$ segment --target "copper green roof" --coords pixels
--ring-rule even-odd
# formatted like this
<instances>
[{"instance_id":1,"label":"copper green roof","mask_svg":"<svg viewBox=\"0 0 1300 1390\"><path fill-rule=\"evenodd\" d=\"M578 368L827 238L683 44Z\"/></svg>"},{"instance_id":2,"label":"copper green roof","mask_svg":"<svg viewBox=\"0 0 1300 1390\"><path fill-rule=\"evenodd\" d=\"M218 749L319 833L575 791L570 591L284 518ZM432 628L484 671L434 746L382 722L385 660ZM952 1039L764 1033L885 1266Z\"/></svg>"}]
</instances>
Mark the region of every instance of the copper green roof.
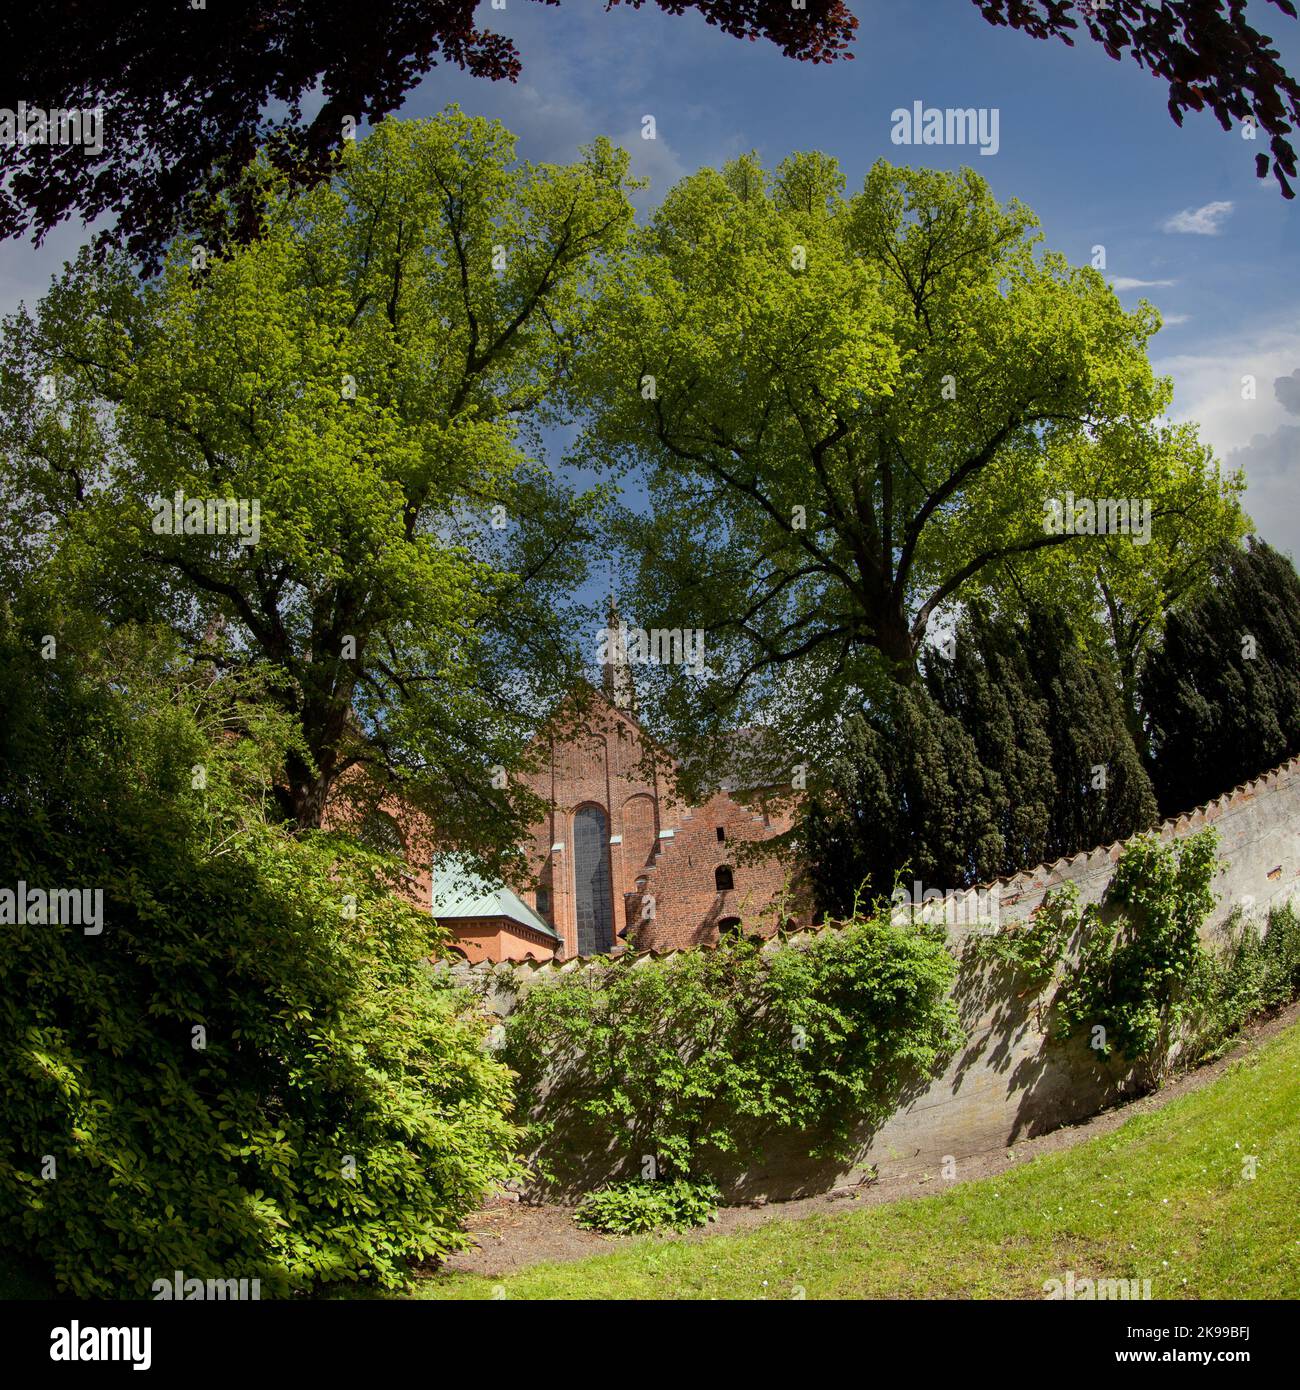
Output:
<instances>
[{"instance_id":1,"label":"copper green roof","mask_svg":"<svg viewBox=\"0 0 1300 1390\"><path fill-rule=\"evenodd\" d=\"M432 866L431 913L437 919L451 921L458 919L505 917L559 942L559 937L546 921L504 884L492 884L480 877L461 855L447 854L437 857Z\"/></svg>"}]
</instances>

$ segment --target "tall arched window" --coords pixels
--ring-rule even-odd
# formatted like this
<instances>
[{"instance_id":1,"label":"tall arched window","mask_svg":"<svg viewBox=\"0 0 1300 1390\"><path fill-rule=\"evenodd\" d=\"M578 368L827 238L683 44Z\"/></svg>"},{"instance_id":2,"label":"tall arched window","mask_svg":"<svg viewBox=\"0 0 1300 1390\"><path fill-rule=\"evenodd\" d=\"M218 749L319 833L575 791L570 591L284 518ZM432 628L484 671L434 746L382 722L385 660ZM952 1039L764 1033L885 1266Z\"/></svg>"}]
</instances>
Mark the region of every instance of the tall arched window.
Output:
<instances>
[{"instance_id":1,"label":"tall arched window","mask_svg":"<svg viewBox=\"0 0 1300 1390\"><path fill-rule=\"evenodd\" d=\"M588 955L609 952L613 942L613 921L612 890L608 844L608 820L602 808L589 805L579 809L573 819L575 898L579 955Z\"/></svg>"},{"instance_id":2,"label":"tall arched window","mask_svg":"<svg viewBox=\"0 0 1300 1390\"><path fill-rule=\"evenodd\" d=\"M365 846L377 852L400 857L405 854L406 846L400 827L393 816L376 808L367 812L358 831L358 837Z\"/></svg>"},{"instance_id":3,"label":"tall arched window","mask_svg":"<svg viewBox=\"0 0 1300 1390\"><path fill-rule=\"evenodd\" d=\"M733 890L734 886L733 872L731 867L725 865L715 868L715 884L718 892L724 892Z\"/></svg>"}]
</instances>

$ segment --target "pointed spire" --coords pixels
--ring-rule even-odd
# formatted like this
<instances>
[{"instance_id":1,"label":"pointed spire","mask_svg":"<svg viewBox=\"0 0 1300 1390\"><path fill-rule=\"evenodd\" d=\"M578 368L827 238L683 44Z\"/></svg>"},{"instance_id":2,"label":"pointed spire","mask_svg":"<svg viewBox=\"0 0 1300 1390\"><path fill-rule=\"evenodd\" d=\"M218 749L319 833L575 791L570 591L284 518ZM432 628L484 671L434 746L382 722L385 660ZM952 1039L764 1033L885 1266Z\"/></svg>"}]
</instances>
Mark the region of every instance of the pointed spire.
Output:
<instances>
[{"instance_id":1,"label":"pointed spire","mask_svg":"<svg viewBox=\"0 0 1300 1390\"><path fill-rule=\"evenodd\" d=\"M606 653L607 658L602 671L602 684L605 695L614 706L629 713L636 713L636 692L627 655L626 629L620 619L612 590L612 575L607 618L608 638Z\"/></svg>"}]
</instances>

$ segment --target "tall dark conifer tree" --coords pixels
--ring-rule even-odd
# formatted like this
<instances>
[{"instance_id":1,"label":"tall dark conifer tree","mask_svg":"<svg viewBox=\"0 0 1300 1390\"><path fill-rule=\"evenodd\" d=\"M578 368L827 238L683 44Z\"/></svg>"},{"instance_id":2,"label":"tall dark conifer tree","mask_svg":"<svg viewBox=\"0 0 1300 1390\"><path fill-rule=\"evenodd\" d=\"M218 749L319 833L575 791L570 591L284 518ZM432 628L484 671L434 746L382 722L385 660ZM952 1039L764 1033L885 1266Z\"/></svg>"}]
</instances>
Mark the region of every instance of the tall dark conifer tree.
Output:
<instances>
[{"instance_id":1,"label":"tall dark conifer tree","mask_svg":"<svg viewBox=\"0 0 1300 1390\"><path fill-rule=\"evenodd\" d=\"M1086 651L1066 619L1061 614L1040 612L1032 614L1026 627L1025 648L1034 683L1044 702L1056 791L1045 859L1050 860L1125 838L1154 825L1158 818L1156 797L1131 734L1119 692L1118 675L1108 658Z\"/></svg>"},{"instance_id":2,"label":"tall dark conifer tree","mask_svg":"<svg viewBox=\"0 0 1300 1390\"><path fill-rule=\"evenodd\" d=\"M1057 792L1045 702L1030 673L1023 637L1014 626L971 611L961 625L951 662L932 649L925 665L926 683L939 706L966 729L989 776L1003 851L995 874L1005 874L1046 859Z\"/></svg>"},{"instance_id":3,"label":"tall dark conifer tree","mask_svg":"<svg viewBox=\"0 0 1300 1390\"><path fill-rule=\"evenodd\" d=\"M803 827L815 898L821 911L835 917L849 912L858 893L865 902L891 894L899 872L929 888L946 889L967 886L989 877L1004 855L998 826L997 793L971 739L958 720L945 715L922 684L888 691L883 704L854 719L844 752L833 770L830 787L811 799Z\"/></svg>"},{"instance_id":4,"label":"tall dark conifer tree","mask_svg":"<svg viewBox=\"0 0 1300 1390\"><path fill-rule=\"evenodd\" d=\"M1162 642L1144 666L1139 690L1150 743L1151 773L1164 814L1178 814L1214 798L1300 752L1300 581L1290 561L1262 541L1251 540L1245 548L1225 551L1216 563L1213 582L1199 598L1170 614Z\"/></svg>"},{"instance_id":5,"label":"tall dark conifer tree","mask_svg":"<svg viewBox=\"0 0 1300 1390\"><path fill-rule=\"evenodd\" d=\"M811 799L803 830L818 906L832 916L847 911L859 886L866 883L869 897L890 893L898 872L929 890L970 886L1132 835L1153 825L1158 816L1154 792L1126 724L1116 672L1106 658L1087 652L1065 617L1040 611L1019 622L971 610L959 624L952 657L932 650L925 661L925 681L893 691L855 723L846 750L833 769L830 787Z\"/></svg>"}]
</instances>

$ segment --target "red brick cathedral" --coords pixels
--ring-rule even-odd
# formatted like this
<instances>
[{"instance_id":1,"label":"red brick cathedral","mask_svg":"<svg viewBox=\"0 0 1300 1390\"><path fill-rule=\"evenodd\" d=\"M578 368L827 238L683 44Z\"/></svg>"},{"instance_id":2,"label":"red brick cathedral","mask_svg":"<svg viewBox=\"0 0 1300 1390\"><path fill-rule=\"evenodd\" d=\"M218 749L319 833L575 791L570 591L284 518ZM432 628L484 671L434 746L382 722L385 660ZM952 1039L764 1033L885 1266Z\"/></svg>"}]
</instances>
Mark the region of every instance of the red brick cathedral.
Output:
<instances>
[{"instance_id":1,"label":"red brick cathedral","mask_svg":"<svg viewBox=\"0 0 1300 1390\"><path fill-rule=\"evenodd\" d=\"M651 748L637 718L633 676L624 656L616 654L603 668L602 688L579 718L564 706L539 737L538 769L524 780L549 809L545 819L533 828L527 848L538 887L465 892L435 870L432 885L432 913L453 930L468 959L562 959L615 952L629 946L660 950L713 943L728 930L774 931L779 903L784 923L809 919L791 891L790 865L772 854L751 859L740 852L746 844L770 840L790 827L789 809L773 809L764 793L719 789L700 805L688 805L674 794L663 752Z\"/></svg>"}]
</instances>

